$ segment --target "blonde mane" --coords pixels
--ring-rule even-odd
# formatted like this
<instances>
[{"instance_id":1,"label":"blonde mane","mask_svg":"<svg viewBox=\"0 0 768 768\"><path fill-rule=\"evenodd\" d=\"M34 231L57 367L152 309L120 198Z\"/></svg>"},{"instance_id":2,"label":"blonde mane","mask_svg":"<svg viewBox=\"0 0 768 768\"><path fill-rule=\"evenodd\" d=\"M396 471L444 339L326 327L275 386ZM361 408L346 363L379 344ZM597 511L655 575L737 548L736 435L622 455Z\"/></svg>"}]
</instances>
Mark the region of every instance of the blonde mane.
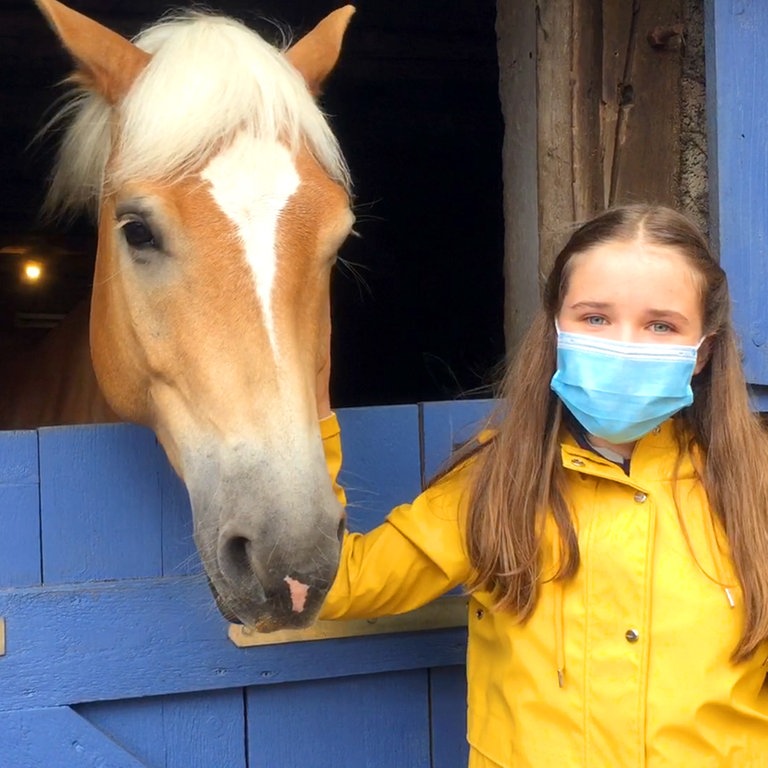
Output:
<instances>
[{"instance_id":1,"label":"blonde mane","mask_svg":"<svg viewBox=\"0 0 768 768\"><path fill-rule=\"evenodd\" d=\"M282 140L295 152L304 142L330 176L349 190L349 172L333 133L300 76L281 51L239 22L229 18L193 12L168 17L140 34L133 42L153 57L121 103L115 108L119 129L119 146L112 148L113 110L100 95L79 90L49 124L70 121L62 141L45 204L48 214L67 215L97 205L104 184L139 179L160 180L184 173L200 165L213 150L229 140L238 131L245 130L261 140ZM114 154L116 162L110 165L110 178L104 178L107 159Z\"/></svg>"}]
</instances>

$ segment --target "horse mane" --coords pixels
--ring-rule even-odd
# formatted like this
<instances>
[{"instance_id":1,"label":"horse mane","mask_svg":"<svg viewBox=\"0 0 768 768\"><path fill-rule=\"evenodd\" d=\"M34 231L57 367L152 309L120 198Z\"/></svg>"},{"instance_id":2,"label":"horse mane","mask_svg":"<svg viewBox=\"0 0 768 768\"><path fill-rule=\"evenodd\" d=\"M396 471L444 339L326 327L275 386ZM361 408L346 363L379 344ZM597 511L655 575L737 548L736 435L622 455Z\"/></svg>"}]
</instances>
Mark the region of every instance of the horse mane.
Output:
<instances>
[{"instance_id":1,"label":"horse mane","mask_svg":"<svg viewBox=\"0 0 768 768\"><path fill-rule=\"evenodd\" d=\"M107 160L112 153L112 107L99 95L75 86L70 98L43 130L67 122L43 210L50 216L68 216L96 206L105 183L145 179L161 180L195 169L216 149L242 129L263 140L283 140L295 153L304 141L329 176L350 190L349 172L336 139L301 76L285 58L284 53L235 19L195 11L172 14L141 33L132 42L153 56L118 108L120 129L114 166L105 178Z\"/></svg>"}]
</instances>

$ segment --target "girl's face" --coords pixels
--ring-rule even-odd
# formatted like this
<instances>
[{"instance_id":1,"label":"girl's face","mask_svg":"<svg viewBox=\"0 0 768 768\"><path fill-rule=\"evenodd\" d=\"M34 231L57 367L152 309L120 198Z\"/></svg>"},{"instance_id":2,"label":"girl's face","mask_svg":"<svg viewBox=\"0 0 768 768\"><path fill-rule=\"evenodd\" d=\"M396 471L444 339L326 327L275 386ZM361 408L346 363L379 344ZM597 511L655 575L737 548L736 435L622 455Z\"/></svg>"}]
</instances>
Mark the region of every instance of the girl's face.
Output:
<instances>
[{"instance_id":1,"label":"girl's face","mask_svg":"<svg viewBox=\"0 0 768 768\"><path fill-rule=\"evenodd\" d=\"M627 342L693 345L698 344L704 334L700 281L682 253L673 247L647 245L638 240L603 243L572 257L566 291L557 318L560 330ZM699 372L706 362L708 344L703 344L695 372Z\"/></svg>"}]
</instances>

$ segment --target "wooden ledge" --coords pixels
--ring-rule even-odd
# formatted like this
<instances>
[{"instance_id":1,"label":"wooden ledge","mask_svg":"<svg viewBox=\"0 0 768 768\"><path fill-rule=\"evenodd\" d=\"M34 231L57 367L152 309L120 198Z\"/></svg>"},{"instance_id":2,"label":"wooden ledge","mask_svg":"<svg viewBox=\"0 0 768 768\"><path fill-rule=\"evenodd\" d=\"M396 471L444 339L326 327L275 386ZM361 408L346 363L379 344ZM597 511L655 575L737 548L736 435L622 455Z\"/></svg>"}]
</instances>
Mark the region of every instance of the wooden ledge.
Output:
<instances>
[{"instance_id":1,"label":"wooden ledge","mask_svg":"<svg viewBox=\"0 0 768 768\"><path fill-rule=\"evenodd\" d=\"M372 619L337 620L331 621L321 620L308 628L300 630L283 630L267 633L260 633L246 626L231 624L229 628L229 638L238 647L247 647L384 634L442 629L467 626L468 597L463 595L450 595L441 598L419 609L403 614Z\"/></svg>"}]
</instances>

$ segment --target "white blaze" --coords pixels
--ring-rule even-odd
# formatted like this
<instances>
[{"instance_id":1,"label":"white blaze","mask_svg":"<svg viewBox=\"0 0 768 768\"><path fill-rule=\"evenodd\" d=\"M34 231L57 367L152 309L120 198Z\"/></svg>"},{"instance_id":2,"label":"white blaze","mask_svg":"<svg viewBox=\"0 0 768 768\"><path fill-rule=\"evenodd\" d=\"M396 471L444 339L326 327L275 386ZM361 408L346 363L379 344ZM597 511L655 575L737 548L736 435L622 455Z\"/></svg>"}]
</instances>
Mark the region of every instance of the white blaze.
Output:
<instances>
[{"instance_id":1,"label":"white blaze","mask_svg":"<svg viewBox=\"0 0 768 768\"><path fill-rule=\"evenodd\" d=\"M223 212L236 226L243 244L247 261L251 268L257 295L263 309L265 325L273 350L277 356L277 347L272 304L272 294L277 268L276 236L279 217L286 204L299 186L300 179L290 153L283 145L276 142L262 141L241 133L229 147L214 157L202 173L202 177L210 183L212 196Z\"/></svg>"}]
</instances>

